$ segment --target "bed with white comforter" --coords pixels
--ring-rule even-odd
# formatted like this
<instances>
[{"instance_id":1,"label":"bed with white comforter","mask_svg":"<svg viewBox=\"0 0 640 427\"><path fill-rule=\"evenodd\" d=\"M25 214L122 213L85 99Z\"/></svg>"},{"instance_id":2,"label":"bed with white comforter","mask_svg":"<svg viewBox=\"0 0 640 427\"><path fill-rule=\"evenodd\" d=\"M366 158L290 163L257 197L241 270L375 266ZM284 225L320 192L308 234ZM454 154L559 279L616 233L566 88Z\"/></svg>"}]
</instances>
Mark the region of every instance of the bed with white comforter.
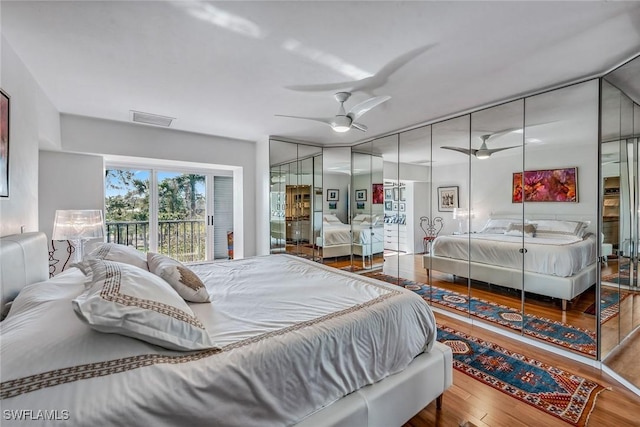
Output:
<instances>
[{"instance_id":1,"label":"bed with white comforter","mask_svg":"<svg viewBox=\"0 0 640 427\"><path fill-rule=\"evenodd\" d=\"M29 411L46 410L60 418L52 421L40 420L39 425L56 424L64 425L191 426L278 426L309 422L329 425L331 404L342 399L356 402L355 419L361 419L368 384L387 383L421 358L429 358L434 385L420 383L428 397L437 389L439 395L451 382L450 352L436 341L436 327L432 311L417 295L404 289L285 255L276 255L243 260L200 264L189 266L205 283L212 303L189 304L216 347L208 350L184 352L170 350L118 334L97 332L77 318L70 302L85 290L85 276L75 267L53 278L25 286L15 300L7 318L1 322L0 354L2 410L25 415ZM3 426L21 423L4 417ZM358 425L377 425L373 422L358 421Z\"/></svg>"},{"instance_id":2,"label":"bed with white comforter","mask_svg":"<svg viewBox=\"0 0 640 427\"><path fill-rule=\"evenodd\" d=\"M561 299L563 310L566 310L566 303L582 293L596 282L597 240L593 234L585 232L586 224L579 221L551 220L538 220L530 225L535 232L522 233L523 225L521 220L495 219L489 221L482 231L477 233L438 236L433 242L431 252L423 257L423 265L428 271L433 270L529 292Z\"/></svg>"}]
</instances>

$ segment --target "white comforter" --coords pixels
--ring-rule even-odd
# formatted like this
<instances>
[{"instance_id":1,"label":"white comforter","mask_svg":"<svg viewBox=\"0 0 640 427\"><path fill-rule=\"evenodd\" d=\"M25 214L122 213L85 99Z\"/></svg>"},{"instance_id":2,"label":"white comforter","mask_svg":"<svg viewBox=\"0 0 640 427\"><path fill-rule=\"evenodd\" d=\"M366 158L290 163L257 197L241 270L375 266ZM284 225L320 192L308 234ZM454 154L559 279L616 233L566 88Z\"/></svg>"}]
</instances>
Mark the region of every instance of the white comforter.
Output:
<instances>
[{"instance_id":1,"label":"white comforter","mask_svg":"<svg viewBox=\"0 0 640 427\"><path fill-rule=\"evenodd\" d=\"M585 238L572 240L532 237L524 237L524 246L527 251L524 257L524 270L538 273L563 277L572 276L596 261L596 240L594 234L588 234ZM433 243L432 252L434 256L466 260L474 262L519 269L523 268L523 256L519 249L523 247L523 238L501 234L494 234L472 233L474 234L438 236Z\"/></svg>"},{"instance_id":2,"label":"white comforter","mask_svg":"<svg viewBox=\"0 0 640 427\"><path fill-rule=\"evenodd\" d=\"M405 368L417 354L430 349L435 339L436 325L430 308L416 295L410 291L285 255L274 255L245 260L197 265L191 268L204 278L212 300L210 304L190 304L195 313L206 326L211 338L223 350L185 353L167 350L127 337L94 331L75 317L70 301L83 291L83 277L78 269L72 269L46 282L27 286L17 298L8 318L1 323L0 350L2 412L24 410L33 412L9 412L34 417L46 410L60 421L38 421L38 425L56 424L90 426L273 426L290 425L362 386L378 381ZM4 417L2 426L19 424Z\"/></svg>"},{"instance_id":3,"label":"white comforter","mask_svg":"<svg viewBox=\"0 0 640 427\"><path fill-rule=\"evenodd\" d=\"M351 244L351 232L352 226L348 224L343 224L325 223L322 230L323 240L323 246L330 246L347 244ZM353 224L353 243L365 245L379 242L383 242L384 228L380 226L376 226Z\"/></svg>"}]
</instances>

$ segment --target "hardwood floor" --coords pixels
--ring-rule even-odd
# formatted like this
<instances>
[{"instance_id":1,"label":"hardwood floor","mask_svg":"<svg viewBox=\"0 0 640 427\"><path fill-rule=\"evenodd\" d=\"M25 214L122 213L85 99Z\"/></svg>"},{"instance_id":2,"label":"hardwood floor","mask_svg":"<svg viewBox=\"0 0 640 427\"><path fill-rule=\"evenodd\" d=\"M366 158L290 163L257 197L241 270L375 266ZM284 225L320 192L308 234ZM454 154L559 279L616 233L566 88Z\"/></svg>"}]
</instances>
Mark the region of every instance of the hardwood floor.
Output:
<instances>
[{"instance_id":1,"label":"hardwood floor","mask_svg":"<svg viewBox=\"0 0 640 427\"><path fill-rule=\"evenodd\" d=\"M406 423L404 427L447 426L460 426L469 421L469 426L488 426L525 426L566 427L568 423L534 408L461 373L454 370L453 385L444 394L442 410L437 410L434 401ZM611 388L600 394L589 420L589 426L640 426L640 397L630 392L601 370L576 362L572 360L511 339L504 336L436 312L437 323L445 324L455 329L495 343L508 349L522 353L546 363L577 374Z\"/></svg>"},{"instance_id":2,"label":"hardwood floor","mask_svg":"<svg viewBox=\"0 0 640 427\"><path fill-rule=\"evenodd\" d=\"M435 401L406 423L404 427L447 426L465 425L469 427L478 426L567 426L565 422L530 406L454 370L454 385L444 394L443 409L436 410ZM435 313L439 323L495 343L509 349L598 382L611 390L604 391L599 396L589 421L589 426L640 426L640 398L601 370L488 330L459 320L442 313ZM595 290L589 290L571 304L566 312L562 312L559 300L536 298L529 301L525 298L525 312L539 316L595 331L595 317L583 312L595 299ZM421 255L396 255L386 254L384 261L384 274L395 275L408 279L428 283L428 278L422 266ZM497 303L516 308L522 306L518 292L472 285L472 295L482 299L488 299ZM450 276L434 273L432 277L432 284L467 294L467 280L452 282ZM634 351L631 362L624 360L626 368L640 372L637 361L638 351ZM340 268L348 267L350 260L329 260L327 264Z\"/></svg>"}]
</instances>

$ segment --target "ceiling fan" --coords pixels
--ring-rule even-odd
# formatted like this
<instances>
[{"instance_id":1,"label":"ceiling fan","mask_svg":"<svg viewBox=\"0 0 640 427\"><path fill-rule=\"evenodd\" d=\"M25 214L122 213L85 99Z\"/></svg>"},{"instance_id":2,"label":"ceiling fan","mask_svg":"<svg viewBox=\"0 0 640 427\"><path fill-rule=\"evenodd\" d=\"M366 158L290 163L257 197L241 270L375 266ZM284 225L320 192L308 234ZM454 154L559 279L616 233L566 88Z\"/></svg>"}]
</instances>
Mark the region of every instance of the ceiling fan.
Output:
<instances>
[{"instance_id":1,"label":"ceiling fan","mask_svg":"<svg viewBox=\"0 0 640 427\"><path fill-rule=\"evenodd\" d=\"M469 149L460 147L446 146L440 148L461 152L470 156L472 155L479 159L485 159L490 157L494 153L505 150L515 148L521 147L521 145L506 147L490 149L487 146L487 141L492 138L494 139L504 135L508 133L516 131L521 128L511 128L498 132L489 134L485 134L480 136L482 143L479 149Z\"/></svg>"},{"instance_id":2,"label":"ceiling fan","mask_svg":"<svg viewBox=\"0 0 640 427\"><path fill-rule=\"evenodd\" d=\"M336 132L348 132L352 127L365 132L368 128L363 124L356 122L357 119L370 110L375 107L390 99L390 96L376 96L358 104L351 108L348 113L345 111L344 104L351 96L351 92L339 92L334 94L335 99L340 103L339 111L334 117L328 118L320 118L285 115L275 115L279 117L285 117L298 119L311 120L329 125Z\"/></svg>"}]
</instances>

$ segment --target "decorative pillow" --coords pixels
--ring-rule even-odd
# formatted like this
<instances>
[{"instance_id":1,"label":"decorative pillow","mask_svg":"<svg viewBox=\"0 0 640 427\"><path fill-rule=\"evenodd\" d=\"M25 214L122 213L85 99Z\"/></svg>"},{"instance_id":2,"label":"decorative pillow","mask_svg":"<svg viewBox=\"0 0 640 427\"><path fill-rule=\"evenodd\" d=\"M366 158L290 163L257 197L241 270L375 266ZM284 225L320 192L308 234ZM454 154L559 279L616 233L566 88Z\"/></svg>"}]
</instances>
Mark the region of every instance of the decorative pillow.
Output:
<instances>
[{"instance_id":1,"label":"decorative pillow","mask_svg":"<svg viewBox=\"0 0 640 427\"><path fill-rule=\"evenodd\" d=\"M114 243L102 243L89 253L87 257L99 259L119 262L133 265L148 271L149 270L145 254L139 251L133 247Z\"/></svg>"},{"instance_id":2,"label":"decorative pillow","mask_svg":"<svg viewBox=\"0 0 640 427\"><path fill-rule=\"evenodd\" d=\"M358 214L353 218L352 222L356 222L369 221L369 223L371 219L371 215L365 214Z\"/></svg>"},{"instance_id":3,"label":"decorative pillow","mask_svg":"<svg viewBox=\"0 0 640 427\"><path fill-rule=\"evenodd\" d=\"M147 254L147 262L149 267L149 271L160 277L170 284L184 300L192 302L210 302L209 294L204 284L197 275L178 261L167 256L160 254L149 252Z\"/></svg>"},{"instance_id":4,"label":"decorative pillow","mask_svg":"<svg viewBox=\"0 0 640 427\"><path fill-rule=\"evenodd\" d=\"M184 351L205 349L214 347L204 327L186 303L167 282L150 272L128 264L97 259L87 259L82 263L92 271L91 282L87 290L72 301L74 310L80 319L96 330L107 333L115 333L135 338L170 349Z\"/></svg>"},{"instance_id":5,"label":"decorative pillow","mask_svg":"<svg viewBox=\"0 0 640 427\"><path fill-rule=\"evenodd\" d=\"M520 223L523 221L516 219L512 218L510 219L489 219L486 224L483 228L479 233L492 234L504 234L507 230L510 224L515 223Z\"/></svg>"},{"instance_id":6,"label":"decorative pillow","mask_svg":"<svg viewBox=\"0 0 640 427\"><path fill-rule=\"evenodd\" d=\"M536 220L537 227L536 228L536 234L538 237L553 238L568 238L573 239L577 237L581 239L584 235L588 224L581 221L550 220Z\"/></svg>"},{"instance_id":7,"label":"decorative pillow","mask_svg":"<svg viewBox=\"0 0 640 427\"><path fill-rule=\"evenodd\" d=\"M526 224L518 223L511 223L508 227L504 234L506 235L517 236L534 237L536 233L536 225L531 223Z\"/></svg>"},{"instance_id":8,"label":"decorative pillow","mask_svg":"<svg viewBox=\"0 0 640 427\"><path fill-rule=\"evenodd\" d=\"M324 217L324 222L333 223L343 223L333 214L325 214Z\"/></svg>"}]
</instances>

